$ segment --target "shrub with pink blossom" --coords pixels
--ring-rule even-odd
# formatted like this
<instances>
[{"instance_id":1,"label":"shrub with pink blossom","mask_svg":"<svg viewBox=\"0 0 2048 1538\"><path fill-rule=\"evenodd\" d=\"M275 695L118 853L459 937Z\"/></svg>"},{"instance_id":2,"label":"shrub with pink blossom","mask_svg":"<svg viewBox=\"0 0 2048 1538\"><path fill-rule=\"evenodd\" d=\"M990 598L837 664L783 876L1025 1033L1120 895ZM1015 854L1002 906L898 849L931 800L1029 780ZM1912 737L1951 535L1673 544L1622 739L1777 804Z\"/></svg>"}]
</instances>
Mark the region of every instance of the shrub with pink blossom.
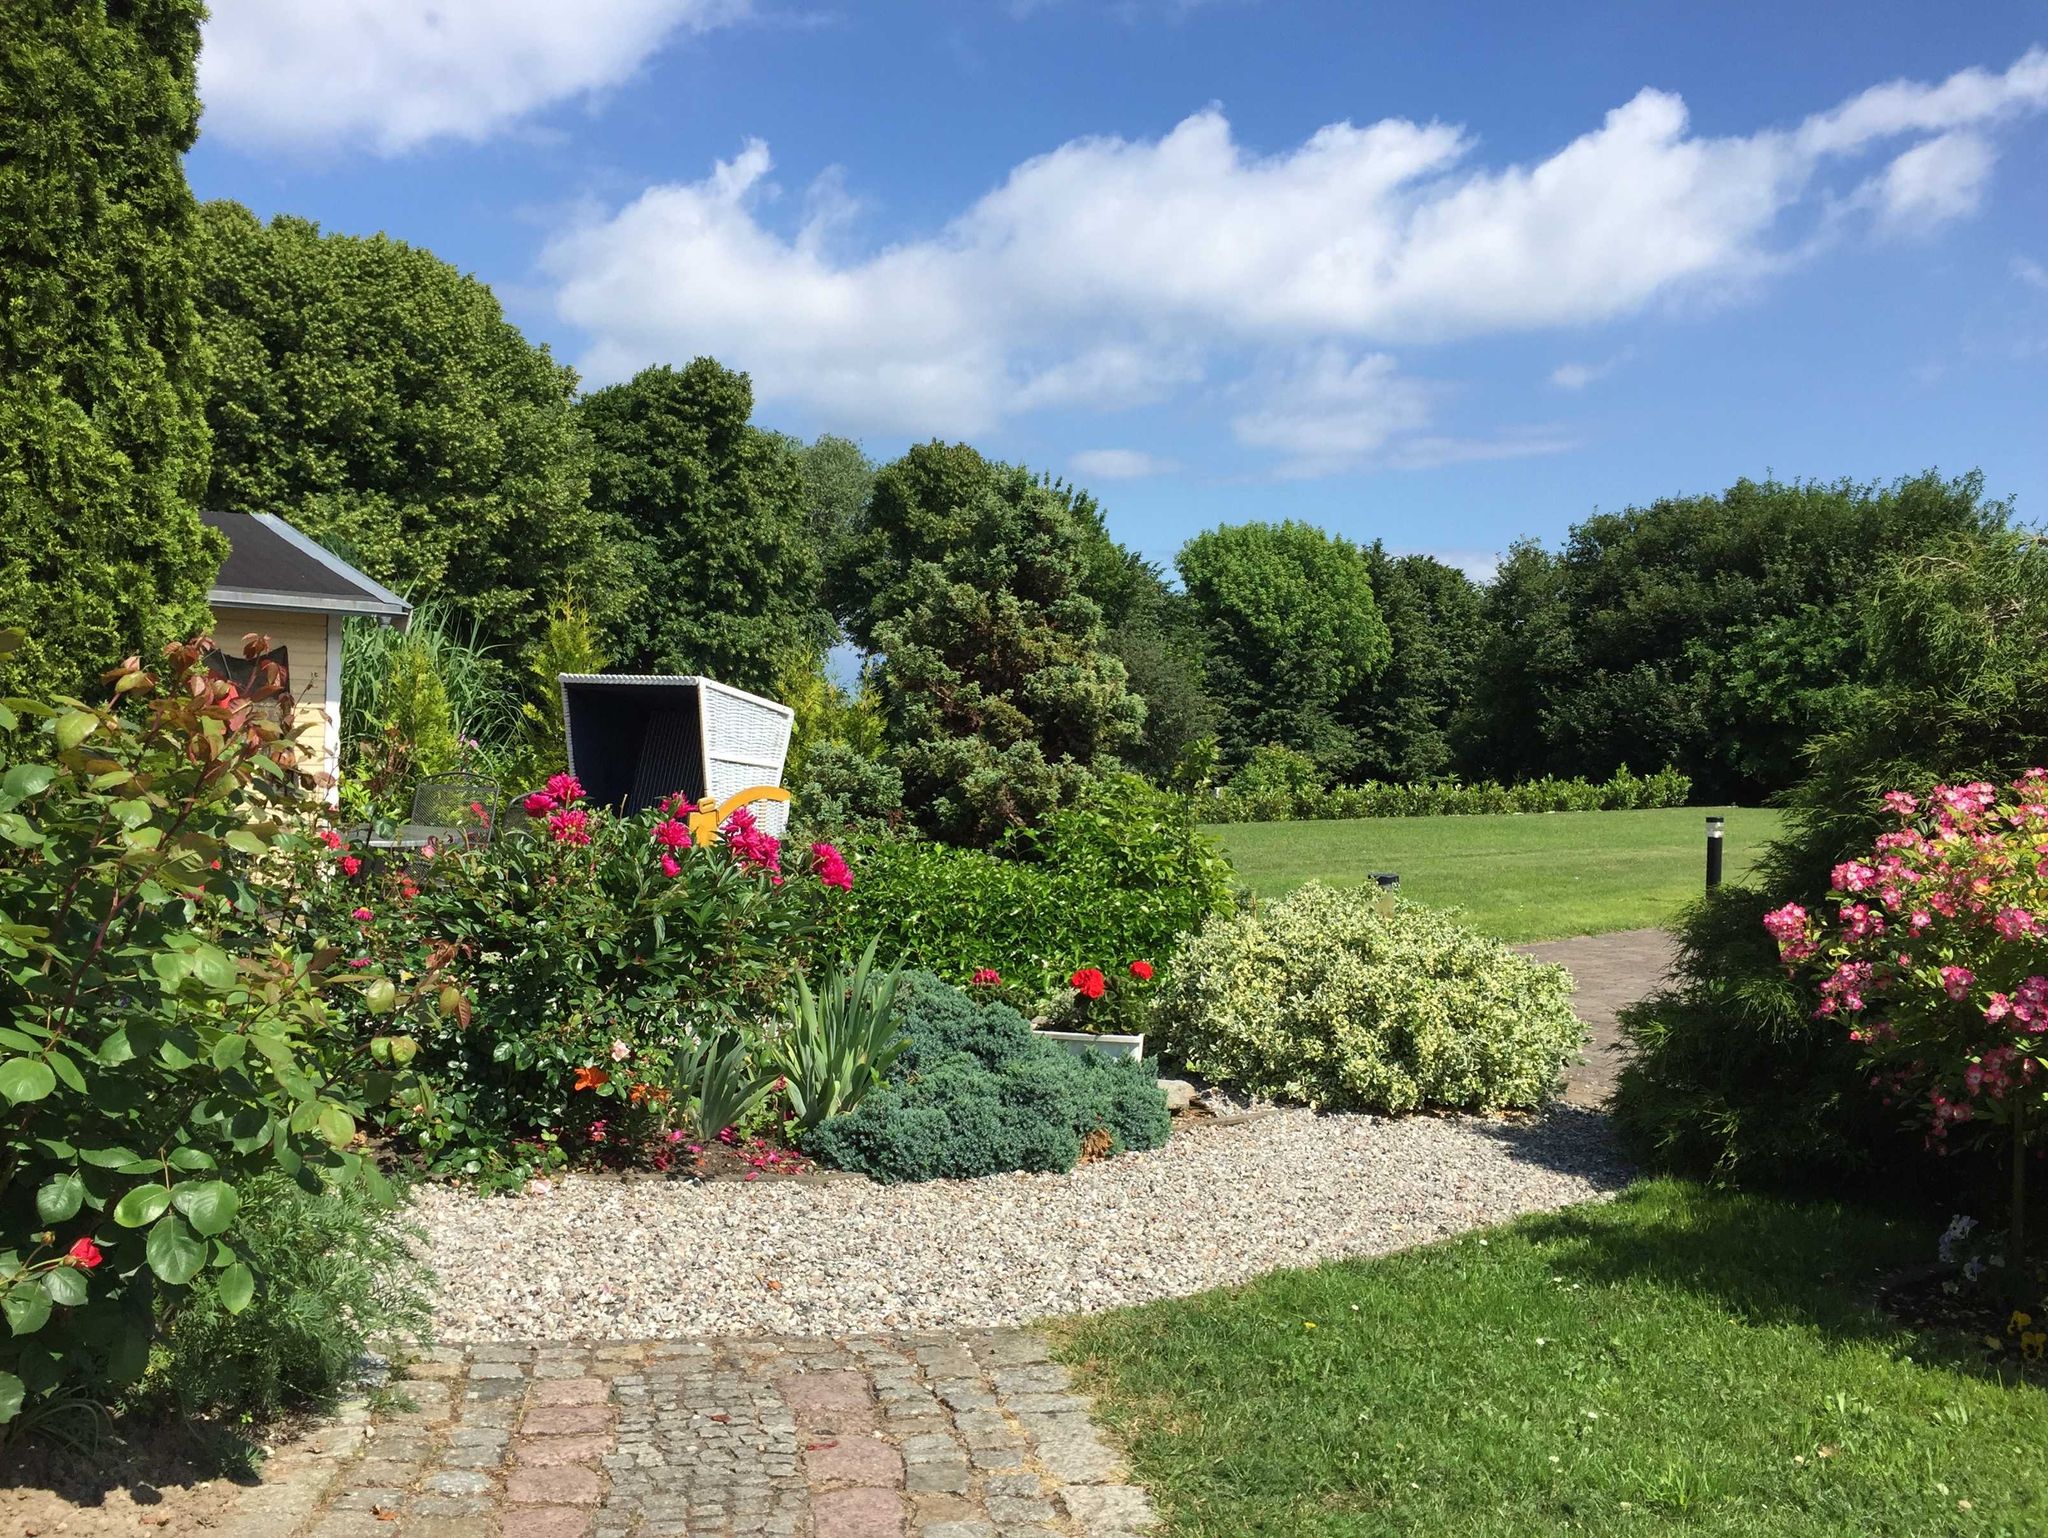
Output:
<instances>
[{"instance_id":1,"label":"shrub with pink blossom","mask_svg":"<svg viewBox=\"0 0 2048 1538\"><path fill-rule=\"evenodd\" d=\"M695 1042L750 1031L771 1014L796 971L832 945L853 872L831 844L788 850L744 808L728 819L715 843L692 837L689 818L698 809L680 795L630 818L590 804L581 783L563 773L524 799L533 820L487 845L443 849L412 867L330 884L332 899L369 954L401 981L439 963L446 984L418 1010L420 1094L395 1132L422 1147L437 1171L491 1178L569 1156L628 1159L676 1109L664 1091L677 1050ZM346 846L318 852L329 863L349 860Z\"/></svg>"},{"instance_id":2,"label":"shrub with pink blossom","mask_svg":"<svg viewBox=\"0 0 2048 1538\"><path fill-rule=\"evenodd\" d=\"M1835 865L1829 897L1836 909L1831 922L1793 902L1766 914L1763 921L1788 966L1807 970L1820 981L1816 1018L1838 1020L1869 1066L1871 1087L1919 1123L1929 1146L1941 1152L1963 1137L1995 1137L2007 1144L2012 1178L2010 1251L2025 1257L2025 1179L2031 1149L2040 1136L2048 1090L2048 818L2048 770L2034 767L2002 789L1985 781L1937 786L1923 798L1897 789L1882 798L1899 825L1879 835L1868 855Z\"/></svg>"}]
</instances>

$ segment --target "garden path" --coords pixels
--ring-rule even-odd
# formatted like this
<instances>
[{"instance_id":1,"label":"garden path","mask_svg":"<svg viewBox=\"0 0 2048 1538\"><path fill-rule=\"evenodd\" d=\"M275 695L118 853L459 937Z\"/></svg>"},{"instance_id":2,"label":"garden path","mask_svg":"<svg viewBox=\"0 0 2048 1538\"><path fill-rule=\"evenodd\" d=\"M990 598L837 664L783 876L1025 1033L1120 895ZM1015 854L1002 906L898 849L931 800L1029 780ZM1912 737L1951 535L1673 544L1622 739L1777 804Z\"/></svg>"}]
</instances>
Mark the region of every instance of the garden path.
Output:
<instances>
[{"instance_id":1,"label":"garden path","mask_svg":"<svg viewBox=\"0 0 2048 1538\"><path fill-rule=\"evenodd\" d=\"M1665 929L1646 928L1516 946L1523 953L1568 967L1576 983L1574 1006L1592 1033L1582 1060L1567 1070L1563 1099L1570 1104L1591 1108L1603 1108L1613 1088L1625 1046L1615 1017L1620 1009L1649 995L1669 974L1678 954L1675 938Z\"/></svg>"},{"instance_id":2,"label":"garden path","mask_svg":"<svg viewBox=\"0 0 2048 1538\"><path fill-rule=\"evenodd\" d=\"M808 1341L765 1337L648 1343L474 1345L433 1349L392 1389L405 1403L373 1412L360 1406L269 1461L263 1484L240 1491L216 1538L875 1538L1124 1538L1151 1527L1152 1512L1038 1335L1022 1329Z\"/></svg>"}]
</instances>

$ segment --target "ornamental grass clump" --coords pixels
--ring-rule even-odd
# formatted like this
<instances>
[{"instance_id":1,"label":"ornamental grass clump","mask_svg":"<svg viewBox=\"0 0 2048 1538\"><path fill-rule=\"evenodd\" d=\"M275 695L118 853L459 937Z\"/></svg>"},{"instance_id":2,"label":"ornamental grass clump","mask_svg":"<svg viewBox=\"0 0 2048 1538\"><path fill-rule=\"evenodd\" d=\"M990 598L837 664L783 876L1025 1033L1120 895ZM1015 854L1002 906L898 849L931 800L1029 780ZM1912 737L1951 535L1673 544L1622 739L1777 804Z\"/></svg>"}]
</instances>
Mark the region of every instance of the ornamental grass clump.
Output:
<instances>
[{"instance_id":1,"label":"ornamental grass clump","mask_svg":"<svg viewBox=\"0 0 2048 1538\"><path fill-rule=\"evenodd\" d=\"M1787 967L1820 979L1816 1019L1838 1021L1869 1069L1869 1085L1922 1131L1931 1151L1985 1139L2003 1145L2010 1172L2008 1257L2015 1280L2027 1270L2027 1168L2041 1133L2048 1092L2048 770L2037 766L2001 790L1986 781L1937 786L1924 798L1896 789L1881 798L1898 826L1878 836L1869 855L1836 864L1830 882L1833 922L1789 902L1762 920Z\"/></svg>"},{"instance_id":2,"label":"ornamental grass clump","mask_svg":"<svg viewBox=\"0 0 2048 1538\"><path fill-rule=\"evenodd\" d=\"M1548 1097L1586 1034L1571 1008L1571 982L1563 968L1535 961L1462 926L1450 915L1361 888L1337 890L1312 882L1284 898L1210 920L1176 955L1153 1018L1160 1049L1197 1073L1254 1094L1333 1111L1402 1112L1433 1106L1473 1110L1534 1106Z\"/></svg>"}]
</instances>

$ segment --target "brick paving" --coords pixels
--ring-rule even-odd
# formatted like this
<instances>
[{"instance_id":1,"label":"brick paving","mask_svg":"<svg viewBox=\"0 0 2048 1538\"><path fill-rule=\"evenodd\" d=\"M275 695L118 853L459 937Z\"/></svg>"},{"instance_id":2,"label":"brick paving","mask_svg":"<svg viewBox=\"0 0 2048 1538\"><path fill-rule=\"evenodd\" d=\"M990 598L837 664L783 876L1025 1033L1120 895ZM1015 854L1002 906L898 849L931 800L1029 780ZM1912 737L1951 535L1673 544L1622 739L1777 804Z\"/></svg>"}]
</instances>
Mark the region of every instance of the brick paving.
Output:
<instances>
[{"instance_id":1,"label":"brick paving","mask_svg":"<svg viewBox=\"0 0 2048 1538\"><path fill-rule=\"evenodd\" d=\"M1563 1098L1568 1104L1603 1109L1613 1089L1625 1046L1616 1021L1618 1010L1651 994L1668 975L1676 959L1676 940L1662 929L1641 929L1517 946L1520 950L1541 960L1564 964L1575 979L1574 1007L1592 1032L1583 1060L1567 1070Z\"/></svg>"},{"instance_id":2,"label":"brick paving","mask_svg":"<svg viewBox=\"0 0 2048 1538\"><path fill-rule=\"evenodd\" d=\"M348 1407L331 1424L270 1460L262 1484L241 1493L220 1530L224 1538L964 1538L1127 1538L1153 1526L1152 1509L1040 1338L1025 1330L807 1341L754 1338L624 1344L481 1345L432 1349L393 1388L391 1408Z\"/></svg>"}]
</instances>

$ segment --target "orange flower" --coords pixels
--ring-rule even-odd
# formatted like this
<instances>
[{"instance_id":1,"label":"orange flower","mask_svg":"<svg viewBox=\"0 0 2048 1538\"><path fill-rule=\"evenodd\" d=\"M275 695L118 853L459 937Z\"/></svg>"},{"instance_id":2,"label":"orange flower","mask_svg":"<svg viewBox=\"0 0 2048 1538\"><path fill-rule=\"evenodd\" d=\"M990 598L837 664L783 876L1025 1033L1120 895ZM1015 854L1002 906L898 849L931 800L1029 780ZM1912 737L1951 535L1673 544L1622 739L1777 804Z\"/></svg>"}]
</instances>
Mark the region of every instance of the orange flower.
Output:
<instances>
[{"instance_id":1,"label":"orange flower","mask_svg":"<svg viewBox=\"0 0 2048 1538\"><path fill-rule=\"evenodd\" d=\"M580 1067L575 1070L573 1086L575 1091L583 1091L593 1089L609 1082L609 1075L606 1071L591 1067Z\"/></svg>"}]
</instances>

